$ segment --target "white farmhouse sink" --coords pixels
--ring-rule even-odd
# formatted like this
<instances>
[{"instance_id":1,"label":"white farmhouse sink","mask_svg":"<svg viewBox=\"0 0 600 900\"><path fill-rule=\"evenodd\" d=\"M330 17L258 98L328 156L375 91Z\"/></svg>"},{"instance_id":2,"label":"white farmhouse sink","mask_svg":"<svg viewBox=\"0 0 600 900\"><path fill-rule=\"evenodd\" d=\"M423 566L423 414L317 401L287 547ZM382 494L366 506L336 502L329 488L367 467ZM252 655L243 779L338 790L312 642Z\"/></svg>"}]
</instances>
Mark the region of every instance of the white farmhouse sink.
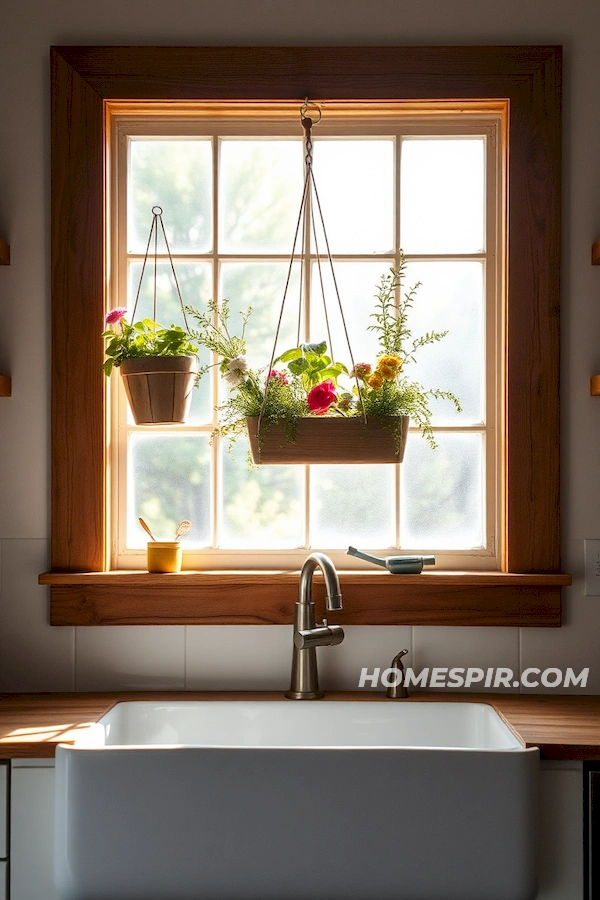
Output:
<instances>
[{"instance_id":1,"label":"white farmhouse sink","mask_svg":"<svg viewBox=\"0 0 600 900\"><path fill-rule=\"evenodd\" d=\"M536 893L535 865L538 749L525 750L493 709L485 704L430 702L193 701L156 703L119 703L73 746L59 746L56 761L56 874L58 891L65 900L532 900Z\"/></svg>"}]
</instances>

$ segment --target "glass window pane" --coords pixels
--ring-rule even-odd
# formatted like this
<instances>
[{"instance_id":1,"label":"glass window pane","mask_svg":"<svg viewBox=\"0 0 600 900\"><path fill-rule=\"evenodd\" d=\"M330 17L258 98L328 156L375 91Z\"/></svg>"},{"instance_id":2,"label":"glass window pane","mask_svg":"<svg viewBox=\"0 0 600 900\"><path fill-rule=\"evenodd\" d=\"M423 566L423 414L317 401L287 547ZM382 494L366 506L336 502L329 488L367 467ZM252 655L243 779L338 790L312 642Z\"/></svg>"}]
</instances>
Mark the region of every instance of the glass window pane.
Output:
<instances>
[{"instance_id":1,"label":"glass window pane","mask_svg":"<svg viewBox=\"0 0 600 900\"><path fill-rule=\"evenodd\" d=\"M404 461L402 465L401 546L407 549L473 549L484 547L483 454L484 443L482 434L462 434L440 433L434 435L439 447L433 452L426 441L412 432L408 439Z\"/></svg>"},{"instance_id":2,"label":"glass window pane","mask_svg":"<svg viewBox=\"0 0 600 900\"><path fill-rule=\"evenodd\" d=\"M163 210L163 220L171 252L210 252L212 245L212 143L210 139L178 139L162 140L157 138L149 140L131 140L127 228L129 252L145 253L152 220L152 206L159 205ZM159 224L158 253L166 253L164 239Z\"/></svg>"},{"instance_id":3,"label":"glass window pane","mask_svg":"<svg viewBox=\"0 0 600 900\"><path fill-rule=\"evenodd\" d=\"M219 247L221 252L234 253L291 253L303 188L303 155L301 139L257 140L224 140L220 144L220 169L219 208L220 212Z\"/></svg>"},{"instance_id":4,"label":"glass window pane","mask_svg":"<svg viewBox=\"0 0 600 900\"><path fill-rule=\"evenodd\" d=\"M194 524L184 541L184 547L202 547L210 544L210 517L211 504L209 439L207 435L159 435L134 433L129 436L128 460L127 544L128 548L143 548L149 539L138 523L138 516L144 518L158 541L174 541L176 526L183 519L188 519Z\"/></svg>"},{"instance_id":5,"label":"glass window pane","mask_svg":"<svg viewBox=\"0 0 600 900\"><path fill-rule=\"evenodd\" d=\"M484 421L485 412L484 405L485 342L484 327L484 264L477 262L444 262L407 263L404 292L420 281L408 322L414 338L433 330L449 332L441 341L421 347L416 354L416 362L406 367L408 379L417 381L427 388L436 388L451 391L459 398L463 411L459 415L451 401L431 401L435 425L477 424Z\"/></svg>"},{"instance_id":6,"label":"glass window pane","mask_svg":"<svg viewBox=\"0 0 600 900\"><path fill-rule=\"evenodd\" d=\"M376 334L368 329L373 321L370 317L374 310L374 294L381 275L389 269L392 261L371 262L335 262L334 271L355 363L368 362L374 367L379 348ZM331 273L328 263L321 263L323 291L317 265L313 263L311 289L311 317L310 340L315 342L326 340L329 346L324 312L323 293L325 297L335 360L350 366L349 353Z\"/></svg>"},{"instance_id":7,"label":"glass window pane","mask_svg":"<svg viewBox=\"0 0 600 900\"><path fill-rule=\"evenodd\" d=\"M378 548L391 547L394 542L393 515L394 491L394 467L387 465L312 465L310 479L310 546L327 549L344 548L352 545L362 548Z\"/></svg>"},{"instance_id":8,"label":"glass window pane","mask_svg":"<svg viewBox=\"0 0 600 900\"><path fill-rule=\"evenodd\" d=\"M252 313L246 329L247 355L252 368L266 368L270 360L288 272L289 263L224 263L221 268L221 281L220 296L229 299L231 313L229 330L237 335L241 334L241 321L238 313L252 307ZM277 356L296 345L299 297L299 266L294 265L287 294L277 347Z\"/></svg>"},{"instance_id":9,"label":"glass window pane","mask_svg":"<svg viewBox=\"0 0 600 900\"><path fill-rule=\"evenodd\" d=\"M481 137L468 138L403 139L401 161L401 246L405 253L476 253L485 250L484 224L485 220L484 182L485 139Z\"/></svg>"},{"instance_id":10,"label":"glass window pane","mask_svg":"<svg viewBox=\"0 0 600 900\"><path fill-rule=\"evenodd\" d=\"M380 140L315 140L313 169L326 231L331 251L341 253L362 253L389 252L394 250L393 198L394 186L394 139ZM319 252L326 252L318 209L314 211Z\"/></svg>"},{"instance_id":11,"label":"glass window pane","mask_svg":"<svg viewBox=\"0 0 600 900\"><path fill-rule=\"evenodd\" d=\"M220 511L221 524L219 544L222 548L249 549L284 549L301 547L303 542L303 490L304 468L300 466L265 466L250 471L247 466L248 444L246 437L239 437L230 452L225 441L221 442L221 488Z\"/></svg>"},{"instance_id":12,"label":"glass window pane","mask_svg":"<svg viewBox=\"0 0 600 900\"><path fill-rule=\"evenodd\" d=\"M201 310L205 309L207 301L212 297L212 268L210 263L195 263L176 261L175 268L184 305L191 305ZM156 295L157 321L166 327L172 325L185 326L170 264L166 261L157 264ZM211 373L207 373L193 392L188 424L201 425L212 421ZM150 261L146 264L135 319L153 318L154 268L154 261ZM142 261L130 262L127 306L132 315L142 268ZM200 366L210 364L210 354L205 348L201 348L198 355ZM188 315L188 325L193 328L196 321Z\"/></svg>"}]
</instances>

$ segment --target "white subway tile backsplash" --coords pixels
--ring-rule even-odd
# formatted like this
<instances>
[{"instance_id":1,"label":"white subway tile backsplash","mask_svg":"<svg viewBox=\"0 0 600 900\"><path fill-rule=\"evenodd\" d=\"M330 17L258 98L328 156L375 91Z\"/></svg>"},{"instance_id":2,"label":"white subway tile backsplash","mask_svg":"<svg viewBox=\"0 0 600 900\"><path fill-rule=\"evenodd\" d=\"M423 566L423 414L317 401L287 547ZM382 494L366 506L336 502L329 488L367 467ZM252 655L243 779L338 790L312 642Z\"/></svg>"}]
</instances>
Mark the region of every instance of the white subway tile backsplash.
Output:
<instances>
[{"instance_id":1,"label":"white subway tile backsplash","mask_svg":"<svg viewBox=\"0 0 600 900\"><path fill-rule=\"evenodd\" d=\"M186 626L186 687L190 690L285 690L289 683L292 648L292 626Z\"/></svg>"},{"instance_id":2,"label":"white subway tile backsplash","mask_svg":"<svg viewBox=\"0 0 600 900\"><path fill-rule=\"evenodd\" d=\"M395 655L404 648L412 649L412 629L408 626L344 626L345 639L341 645L319 651L319 670L321 687L327 690L357 690L362 668L367 668L371 674L373 669L379 667L382 671L390 666ZM412 665L410 652L404 661L408 665ZM368 684L365 690L374 690Z\"/></svg>"},{"instance_id":3,"label":"white subway tile backsplash","mask_svg":"<svg viewBox=\"0 0 600 900\"><path fill-rule=\"evenodd\" d=\"M69 627L52 627L49 623L49 589L37 584L38 574L48 569L49 541L40 539L6 539L1 542L2 558L2 570L0 580L0 689L4 691L73 691L73 629Z\"/></svg>"},{"instance_id":4,"label":"white subway tile backsplash","mask_svg":"<svg viewBox=\"0 0 600 900\"><path fill-rule=\"evenodd\" d=\"M202 690L286 690L289 686L292 656L292 626L188 626L186 652L187 689ZM398 650L411 645L411 629L407 627L385 627L345 626L345 641L333 648L317 648L320 687L325 691L342 690L357 690L361 668L387 668Z\"/></svg>"},{"instance_id":5,"label":"white subway tile backsplash","mask_svg":"<svg viewBox=\"0 0 600 900\"><path fill-rule=\"evenodd\" d=\"M563 624L561 628L521 628L521 670L532 667L543 669L556 668L563 670L571 666L577 675L584 667L589 667L589 675L586 689L572 686L551 691L542 685L530 688L522 687L523 693L549 693L600 694L600 597L584 597L583 592L583 577L576 579L571 587L563 589ZM536 676L532 675L530 680L536 680Z\"/></svg>"},{"instance_id":6,"label":"white subway tile backsplash","mask_svg":"<svg viewBox=\"0 0 600 900\"><path fill-rule=\"evenodd\" d=\"M183 690L185 686L184 660L185 630L183 626L130 626L98 627L90 626L76 628L75 689L79 691L162 690Z\"/></svg>"},{"instance_id":7,"label":"white subway tile backsplash","mask_svg":"<svg viewBox=\"0 0 600 900\"><path fill-rule=\"evenodd\" d=\"M416 672L426 667L453 668L465 668L472 667L485 669L498 667L510 668L518 679L519 667L519 630L515 628L493 627L436 627L414 626L413 631L413 657L408 663ZM479 683L466 688L452 690L488 691L492 692L503 689L491 687L487 689ZM518 687L511 687L510 692L518 691Z\"/></svg>"}]
</instances>

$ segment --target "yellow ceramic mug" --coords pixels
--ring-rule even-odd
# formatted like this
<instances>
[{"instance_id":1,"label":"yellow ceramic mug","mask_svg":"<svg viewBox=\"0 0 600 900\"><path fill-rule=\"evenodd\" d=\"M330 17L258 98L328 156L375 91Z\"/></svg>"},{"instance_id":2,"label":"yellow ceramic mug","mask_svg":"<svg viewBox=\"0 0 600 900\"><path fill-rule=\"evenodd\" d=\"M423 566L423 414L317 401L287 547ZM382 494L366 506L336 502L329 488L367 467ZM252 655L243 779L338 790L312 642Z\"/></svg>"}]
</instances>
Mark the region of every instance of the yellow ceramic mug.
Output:
<instances>
[{"instance_id":1,"label":"yellow ceramic mug","mask_svg":"<svg viewBox=\"0 0 600 900\"><path fill-rule=\"evenodd\" d=\"M180 542L175 541L171 542L148 542L147 547L147 565L149 573L173 573L181 571L182 559L182 550Z\"/></svg>"}]
</instances>

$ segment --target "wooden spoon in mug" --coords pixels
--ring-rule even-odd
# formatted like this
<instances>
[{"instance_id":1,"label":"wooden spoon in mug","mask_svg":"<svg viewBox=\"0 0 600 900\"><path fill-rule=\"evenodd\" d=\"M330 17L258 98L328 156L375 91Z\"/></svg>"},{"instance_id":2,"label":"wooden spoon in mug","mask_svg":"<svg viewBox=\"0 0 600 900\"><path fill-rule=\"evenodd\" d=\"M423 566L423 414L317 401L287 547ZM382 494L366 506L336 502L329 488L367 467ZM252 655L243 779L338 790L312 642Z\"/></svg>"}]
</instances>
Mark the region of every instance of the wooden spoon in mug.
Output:
<instances>
[{"instance_id":1,"label":"wooden spoon in mug","mask_svg":"<svg viewBox=\"0 0 600 900\"><path fill-rule=\"evenodd\" d=\"M175 537L175 541L177 541L188 533L192 526L191 521L187 520L182 520L178 525L176 531Z\"/></svg>"},{"instance_id":2,"label":"wooden spoon in mug","mask_svg":"<svg viewBox=\"0 0 600 900\"><path fill-rule=\"evenodd\" d=\"M156 542L156 539L150 529L146 522L145 522L143 518L139 517L138 521L147 534L149 535L153 542Z\"/></svg>"}]
</instances>

